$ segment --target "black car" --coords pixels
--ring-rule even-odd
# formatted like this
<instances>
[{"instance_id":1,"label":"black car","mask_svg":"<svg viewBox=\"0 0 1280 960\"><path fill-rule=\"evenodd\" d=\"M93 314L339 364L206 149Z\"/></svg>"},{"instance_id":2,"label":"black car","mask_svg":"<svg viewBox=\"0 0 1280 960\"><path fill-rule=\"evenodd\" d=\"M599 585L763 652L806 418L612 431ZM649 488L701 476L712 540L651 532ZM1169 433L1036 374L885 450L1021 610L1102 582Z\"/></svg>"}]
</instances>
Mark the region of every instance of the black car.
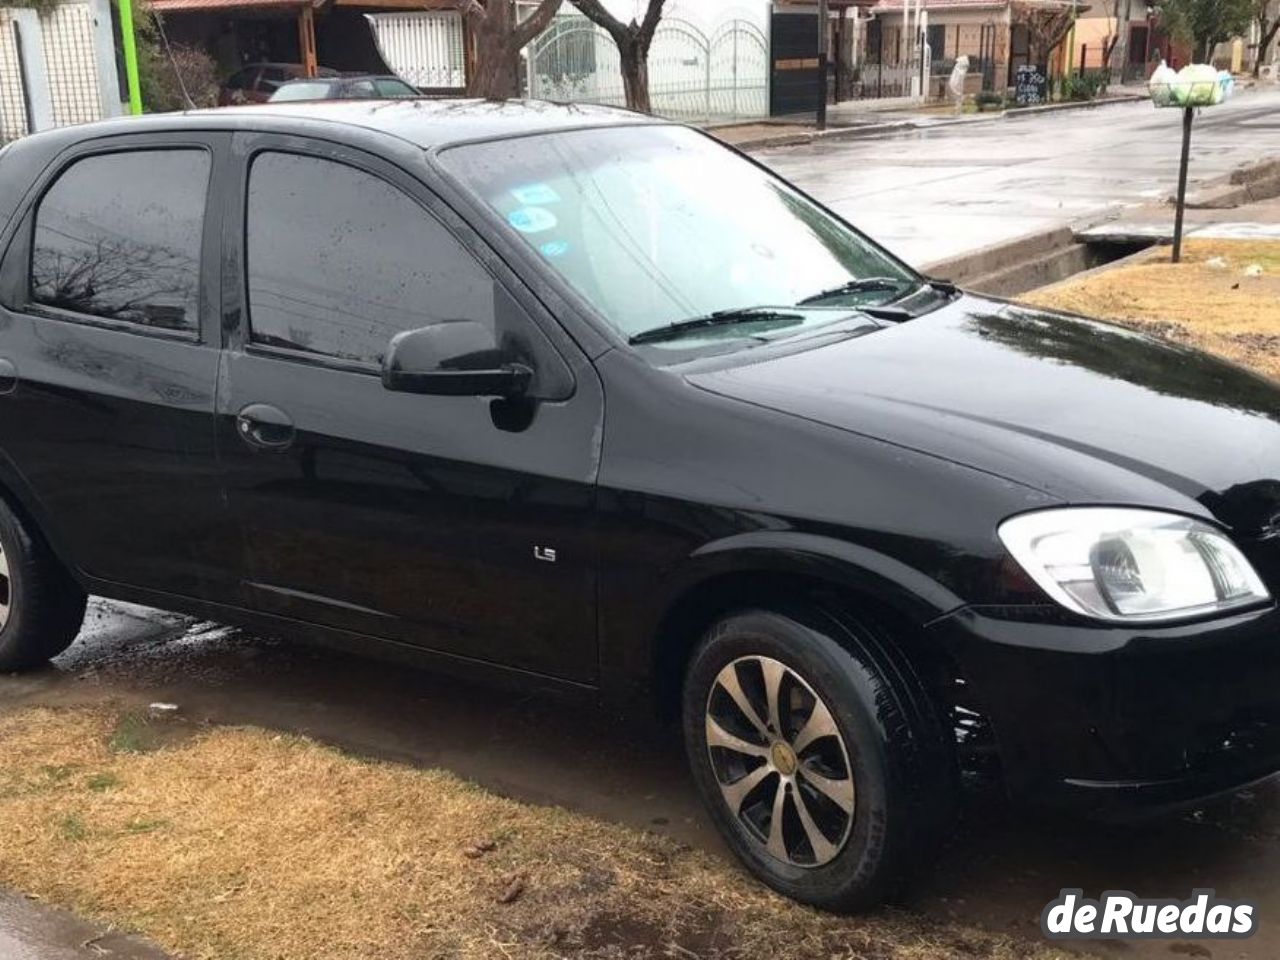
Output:
<instances>
[{"instance_id":1,"label":"black car","mask_svg":"<svg viewBox=\"0 0 1280 960\"><path fill-rule=\"evenodd\" d=\"M693 775L720 830L751 871L786 895L831 909L865 906L892 891L947 830L966 773L997 773L1014 797L1114 815L1178 804L1258 780L1280 768L1280 389L1228 363L1126 329L963 293L919 274L791 186L698 131L613 110L540 104L412 101L283 105L114 121L30 136L0 153L0 531L4 576L0 670L38 667L74 640L88 592L422 661L681 718Z\"/></svg>"},{"instance_id":2,"label":"black car","mask_svg":"<svg viewBox=\"0 0 1280 960\"><path fill-rule=\"evenodd\" d=\"M345 99L393 99L418 97L420 92L397 77L376 75L347 75L333 78L320 77L292 80L279 86L270 96L268 102Z\"/></svg>"}]
</instances>

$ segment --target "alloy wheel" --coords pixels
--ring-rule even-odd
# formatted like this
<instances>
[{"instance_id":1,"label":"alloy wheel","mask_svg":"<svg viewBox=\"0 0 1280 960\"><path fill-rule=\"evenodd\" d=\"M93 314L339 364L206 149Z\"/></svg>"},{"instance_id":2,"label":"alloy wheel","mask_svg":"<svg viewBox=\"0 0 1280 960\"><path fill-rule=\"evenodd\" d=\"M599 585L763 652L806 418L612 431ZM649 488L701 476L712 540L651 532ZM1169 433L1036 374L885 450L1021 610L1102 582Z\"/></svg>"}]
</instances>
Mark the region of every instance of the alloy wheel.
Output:
<instances>
[{"instance_id":1,"label":"alloy wheel","mask_svg":"<svg viewBox=\"0 0 1280 960\"><path fill-rule=\"evenodd\" d=\"M796 867L819 867L835 859L847 841L854 821L856 793L847 747L829 708L796 671L777 660L762 655L736 658L719 672L708 696L705 711L706 740L713 770L729 810L771 857Z\"/></svg>"}]
</instances>

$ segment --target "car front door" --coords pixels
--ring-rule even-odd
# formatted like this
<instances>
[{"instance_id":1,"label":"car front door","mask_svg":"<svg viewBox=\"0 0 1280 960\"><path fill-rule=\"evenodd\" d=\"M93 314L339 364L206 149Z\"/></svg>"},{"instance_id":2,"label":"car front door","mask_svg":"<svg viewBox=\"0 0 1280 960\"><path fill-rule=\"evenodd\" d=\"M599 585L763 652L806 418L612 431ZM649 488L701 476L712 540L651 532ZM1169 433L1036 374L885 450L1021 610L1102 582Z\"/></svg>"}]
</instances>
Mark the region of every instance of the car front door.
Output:
<instances>
[{"instance_id":1,"label":"car front door","mask_svg":"<svg viewBox=\"0 0 1280 960\"><path fill-rule=\"evenodd\" d=\"M219 207L209 201L230 136L195 133L97 138L62 154L39 183L7 250L0 279L0 358L11 378L0 399L0 460L28 491L46 531L81 573L114 584L221 602L238 597L239 542L226 521L214 441L214 398L219 360L216 281L218 257Z\"/></svg>"},{"instance_id":2,"label":"car front door","mask_svg":"<svg viewBox=\"0 0 1280 960\"><path fill-rule=\"evenodd\" d=\"M239 252L224 266L224 296L240 303L239 322L230 327L218 404L220 444L228 501L244 535L246 602L270 614L580 682L595 679L594 483L603 410L598 379L532 298L450 211L405 170L361 152L292 138L237 134L236 153L244 157L239 202L223 242ZM520 354L534 371L529 400L410 394L384 389L379 366L393 335L457 320L474 321Z\"/></svg>"}]
</instances>

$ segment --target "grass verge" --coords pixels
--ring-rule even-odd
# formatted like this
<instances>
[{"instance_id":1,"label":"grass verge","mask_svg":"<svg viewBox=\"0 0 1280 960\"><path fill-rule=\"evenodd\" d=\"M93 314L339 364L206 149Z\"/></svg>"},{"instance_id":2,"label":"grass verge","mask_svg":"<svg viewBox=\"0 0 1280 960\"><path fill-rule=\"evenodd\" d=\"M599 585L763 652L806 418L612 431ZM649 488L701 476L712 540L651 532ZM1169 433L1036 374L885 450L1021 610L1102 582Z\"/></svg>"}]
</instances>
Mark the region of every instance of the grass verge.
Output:
<instances>
[{"instance_id":1,"label":"grass verge","mask_svg":"<svg viewBox=\"0 0 1280 960\"><path fill-rule=\"evenodd\" d=\"M288 960L673 956L677 957L1011 958L1054 956L1033 943L928 921L897 911L853 919L818 914L775 896L729 866L670 841L568 813L507 800L444 773L358 759L307 740L251 728L195 728L176 720L152 721L107 709L35 709L0 715L0 884L150 937L181 957L226 960Z\"/></svg>"},{"instance_id":2,"label":"grass verge","mask_svg":"<svg viewBox=\"0 0 1280 960\"><path fill-rule=\"evenodd\" d=\"M1280 379L1280 241L1189 239L1184 245L1182 264L1170 263L1170 247L1155 248L1134 262L1028 293L1019 299L1032 304L1112 320L1223 356L1269 377ZM1244 272L1251 267L1261 268L1261 275L1249 276Z\"/></svg>"}]
</instances>

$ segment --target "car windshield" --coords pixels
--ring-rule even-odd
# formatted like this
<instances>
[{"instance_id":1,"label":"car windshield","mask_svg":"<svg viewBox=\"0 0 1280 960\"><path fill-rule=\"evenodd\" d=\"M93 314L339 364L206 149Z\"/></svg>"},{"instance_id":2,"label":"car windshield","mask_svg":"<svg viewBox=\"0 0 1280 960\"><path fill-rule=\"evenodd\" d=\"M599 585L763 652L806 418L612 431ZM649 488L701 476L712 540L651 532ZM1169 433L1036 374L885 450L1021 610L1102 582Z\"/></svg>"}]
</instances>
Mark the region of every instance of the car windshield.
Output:
<instances>
[{"instance_id":1,"label":"car windshield","mask_svg":"<svg viewBox=\"0 0 1280 960\"><path fill-rule=\"evenodd\" d=\"M324 99L328 97L332 84L328 81L293 81L279 87L271 97L272 102Z\"/></svg>"},{"instance_id":2,"label":"car windshield","mask_svg":"<svg viewBox=\"0 0 1280 960\"><path fill-rule=\"evenodd\" d=\"M849 315L859 305L889 303L920 283L919 277L772 175L697 132L682 127L647 125L572 131L466 145L443 152L443 162L578 291L624 337L650 343L650 332L700 318L714 321L684 328L688 335L655 342L655 346L690 348L699 339L748 341L781 329L787 335ZM792 317L783 324L742 323L739 312L786 309ZM713 322L729 316L734 323Z\"/></svg>"}]
</instances>

